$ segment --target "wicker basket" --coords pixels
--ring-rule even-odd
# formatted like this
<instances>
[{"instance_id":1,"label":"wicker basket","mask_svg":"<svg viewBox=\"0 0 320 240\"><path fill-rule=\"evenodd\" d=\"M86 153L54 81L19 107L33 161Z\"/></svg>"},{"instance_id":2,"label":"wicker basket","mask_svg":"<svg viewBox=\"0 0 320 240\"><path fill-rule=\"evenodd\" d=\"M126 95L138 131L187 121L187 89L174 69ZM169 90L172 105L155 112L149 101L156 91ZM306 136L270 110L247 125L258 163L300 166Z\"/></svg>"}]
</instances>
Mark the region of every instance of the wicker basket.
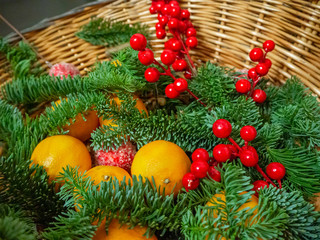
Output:
<instances>
[{"instance_id":1,"label":"wicker basket","mask_svg":"<svg viewBox=\"0 0 320 240\"><path fill-rule=\"evenodd\" d=\"M268 39L274 40L277 44L276 48L269 56L273 63L269 76L274 84L282 83L292 75L296 75L315 93L320 96L320 0L261 0L257 1L239 0L217 0L213 1L189 0L182 0L182 7L190 10L192 20L198 31L199 45L197 49L191 53L195 62L211 60L221 65L239 68L251 68L253 64L248 57L248 52L255 46L261 47L263 42ZM157 20L155 15L150 15L149 11L150 1L146 0L117 0L111 1L97 2L54 20L43 21L41 25L45 28L30 31L24 34L27 39L36 46L41 54L52 63L65 62L72 63L80 69L82 74L86 73L94 62L107 59L104 47L94 46L78 38L74 34L82 25L87 23L93 15L117 21L124 21L128 23L142 22L149 25L152 33L152 44L156 53L160 53L162 49L164 40L159 40L155 38L154 24ZM0 79L3 83L10 79L9 74L5 72L6 61L0 58ZM42 60L43 67L47 67Z\"/></svg>"}]
</instances>

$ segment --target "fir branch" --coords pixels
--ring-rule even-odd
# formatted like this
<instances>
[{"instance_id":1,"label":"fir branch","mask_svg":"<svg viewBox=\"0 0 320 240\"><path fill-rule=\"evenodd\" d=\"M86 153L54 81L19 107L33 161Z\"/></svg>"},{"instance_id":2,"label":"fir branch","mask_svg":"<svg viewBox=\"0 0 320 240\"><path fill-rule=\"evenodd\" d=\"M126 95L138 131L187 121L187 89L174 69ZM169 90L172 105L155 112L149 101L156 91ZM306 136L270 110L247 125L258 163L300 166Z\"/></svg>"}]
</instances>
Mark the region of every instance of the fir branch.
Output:
<instances>
[{"instance_id":1,"label":"fir branch","mask_svg":"<svg viewBox=\"0 0 320 240\"><path fill-rule=\"evenodd\" d=\"M12 139L12 135L14 135L18 132L20 132L23 127L23 120L21 112L18 109L11 105L1 99L0 100L0 140L2 140L8 142Z\"/></svg>"},{"instance_id":2,"label":"fir branch","mask_svg":"<svg viewBox=\"0 0 320 240\"><path fill-rule=\"evenodd\" d=\"M318 157L314 152L310 152L306 149L300 148L294 149L268 149L267 154L270 159L274 162L280 162L285 166L286 170L286 178L290 184L291 184L296 188L294 189L301 191L305 195L310 197L315 193L320 192L320 167L318 163Z\"/></svg>"},{"instance_id":3,"label":"fir branch","mask_svg":"<svg viewBox=\"0 0 320 240\"><path fill-rule=\"evenodd\" d=\"M75 240L91 240L95 233L97 226L92 224L89 216L83 216L74 210L69 210L68 212L56 218L52 226L46 229L42 234L42 239L54 240L58 239Z\"/></svg>"},{"instance_id":4,"label":"fir branch","mask_svg":"<svg viewBox=\"0 0 320 240\"><path fill-rule=\"evenodd\" d=\"M315 211L313 205L305 201L300 193L296 191L288 192L284 190L277 189L271 186L268 188L264 188L259 192L259 196L268 197L272 201L285 210L289 217L285 232L284 233L284 238L289 240L298 239L310 240L311 239L320 239L320 213Z\"/></svg>"},{"instance_id":5,"label":"fir branch","mask_svg":"<svg viewBox=\"0 0 320 240\"><path fill-rule=\"evenodd\" d=\"M107 223L113 218L118 218L120 223L126 223L133 227L139 225L148 227L147 236L153 234L155 230L160 230L162 235L169 231L179 230L181 218L186 210L187 203L187 199L185 194L178 195L176 201L173 194L166 196L157 189L151 186L156 184L147 180L142 182L142 177L133 176L132 182L127 185L125 179L121 181L116 179L107 182L103 181L98 186L93 186L90 178L85 178L84 175L79 174L77 170L67 167L61 175L61 181L63 178L65 182L59 194L68 206L80 205L78 214L84 216L90 216L92 221L101 221L107 217Z\"/></svg>"},{"instance_id":6,"label":"fir branch","mask_svg":"<svg viewBox=\"0 0 320 240\"><path fill-rule=\"evenodd\" d=\"M22 240L32 240L37 239L37 235L36 226L32 221L27 215L27 213L19 209L14 208L14 207L7 204L0 204L0 239L13 240L21 239Z\"/></svg>"},{"instance_id":7,"label":"fir branch","mask_svg":"<svg viewBox=\"0 0 320 240\"><path fill-rule=\"evenodd\" d=\"M177 144L186 151L191 151L200 146L210 148L215 144L216 140L211 130L205 123L207 111L204 109L197 114L197 119L200 123L203 123L200 129L195 129L191 122L183 118L188 115L184 112L178 113L177 117L175 113L168 113L164 110L158 110L149 113L149 116L141 115L138 110L134 107L135 103L133 99L125 101L122 97L118 95L122 102L120 109L118 107L106 104L102 108L98 109L100 114L107 119L113 119L118 126L105 126L95 131L92 135L92 145L96 150L101 148L105 149L110 148L116 148L129 139L137 144L139 148L148 143L155 140L165 140L173 142Z\"/></svg>"},{"instance_id":8,"label":"fir branch","mask_svg":"<svg viewBox=\"0 0 320 240\"><path fill-rule=\"evenodd\" d=\"M112 22L109 20L105 20L102 18L92 18L88 24L82 26L79 32L74 35L94 45L113 46L121 44L129 41L132 35L136 33L140 33L148 37L149 35L147 26L138 23L131 26L128 24L120 22Z\"/></svg>"},{"instance_id":9,"label":"fir branch","mask_svg":"<svg viewBox=\"0 0 320 240\"><path fill-rule=\"evenodd\" d=\"M11 103L18 104L28 104L38 102L51 101L60 97L58 96L65 96L70 93L87 91L89 90L87 86L85 81L79 76L75 76L73 79L69 76L63 79L52 77L48 75L43 75L39 77L33 77L35 76L17 78L1 87L1 91L3 95L4 99Z\"/></svg>"},{"instance_id":10,"label":"fir branch","mask_svg":"<svg viewBox=\"0 0 320 240\"><path fill-rule=\"evenodd\" d=\"M240 140L240 128L245 125L252 125L258 128L262 125L258 109L252 101L247 101L243 98L239 98L229 105L224 106L210 111L202 107L198 107L196 102L184 107L179 107L176 112L169 113L165 110L158 110L149 113L148 117L142 116L134 106L132 98L123 101L120 95L119 98L122 100L121 109L117 107L113 108L107 103L99 109L99 114L103 116L107 119L114 119L118 126L105 126L95 131L92 135L92 145L96 150L102 148L106 149L119 147L123 142L129 139L137 144L139 148L148 143L155 140L165 140L173 142L177 144L183 149L191 152L200 147L210 150L217 144L226 140L217 139L212 133L212 125L218 118L227 118L233 124L233 137ZM127 104L131 103L131 107Z\"/></svg>"},{"instance_id":11,"label":"fir branch","mask_svg":"<svg viewBox=\"0 0 320 240\"><path fill-rule=\"evenodd\" d=\"M284 136L284 143L286 147L291 148L295 147L299 145L310 149L316 146L320 146L320 107L319 103L315 97L311 95L297 77L293 77L287 80L283 86L276 89L270 86L267 90L267 94L271 91L270 104L271 112L270 120L272 124L277 124L282 127Z\"/></svg>"},{"instance_id":12,"label":"fir branch","mask_svg":"<svg viewBox=\"0 0 320 240\"><path fill-rule=\"evenodd\" d=\"M240 167L230 163L225 165L221 170L222 181L219 183L209 180L203 182L201 189L189 192L188 195L197 203L194 215L190 210L183 216L182 223L182 231L187 239L204 239L208 236L208 239L220 239L222 236L228 239L256 239L260 237L264 239L272 239L280 237L287 221L287 216L282 209L272 203L266 198L261 198L259 202L259 211L255 216L256 207L249 210L247 209L238 210L241 206L249 200L252 194L251 190L250 179ZM222 204L218 197L218 202L212 200L214 193L221 193L225 194L226 202ZM205 205L208 199L214 205L210 206ZM272 225L272 231L269 230Z\"/></svg>"},{"instance_id":13,"label":"fir branch","mask_svg":"<svg viewBox=\"0 0 320 240\"><path fill-rule=\"evenodd\" d=\"M93 71L91 71L87 77L74 76L72 79L70 76L61 80L57 78L46 75L38 77L31 76L27 77L17 78L1 87L1 91L4 97L9 103L20 104L27 104L54 100L72 93L88 93L94 91L111 91L124 90L129 92L133 92L146 89L146 86L150 87L151 85L146 85L146 82L140 74L144 70L137 63L133 63L133 59L134 53L129 51L125 55L124 51L115 56L125 62L120 66L116 65L112 62L107 62L97 63Z\"/></svg>"},{"instance_id":14,"label":"fir branch","mask_svg":"<svg viewBox=\"0 0 320 240\"><path fill-rule=\"evenodd\" d=\"M88 76L84 81L88 81L88 85L91 90L107 90L111 91L124 90L130 92L134 92L139 90L143 90L145 88L146 82L141 76L139 71L137 71L137 68L127 68L127 66L123 64L119 65L115 65L112 61L110 62L105 62L97 63L94 71L90 72Z\"/></svg>"},{"instance_id":15,"label":"fir branch","mask_svg":"<svg viewBox=\"0 0 320 240\"><path fill-rule=\"evenodd\" d=\"M22 41L19 42L18 46L11 46L2 38L0 38L0 53L1 53L5 54L7 59L11 66L13 72L13 76L16 78L27 76L36 75L34 76L39 75L43 71L42 70L39 64L35 65L37 61L37 56L36 54L30 46L26 43Z\"/></svg>"},{"instance_id":16,"label":"fir branch","mask_svg":"<svg viewBox=\"0 0 320 240\"><path fill-rule=\"evenodd\" d=\"M226 68L220 67L209 62L204 66L200 67L198 71L198 75L191 81L189 83L189 89L205 102L208 104L216 106L220 106L226 103L230 100L230 93L234 91L235 87L233 73L232 71Z\"/></svg>"},{"instance_id":17,"label":"fir branch","mask_svg":"<svg viewBox=\"0 0 320 240\"><path fill-rule=\"evenodd\" d=\"M19 207L27 212L30 217L38 224L43 224L45 225L51 222L53 218L66 209L63 206L63 202L60 201L54 190L54 184L49 184L47 175L44 169L38 166L30 166L30 161L17 161L11 157L7 158L2 157L0 160L0 187L0 202L3 203L12 204Z\"/></svg>"}]
</instances>

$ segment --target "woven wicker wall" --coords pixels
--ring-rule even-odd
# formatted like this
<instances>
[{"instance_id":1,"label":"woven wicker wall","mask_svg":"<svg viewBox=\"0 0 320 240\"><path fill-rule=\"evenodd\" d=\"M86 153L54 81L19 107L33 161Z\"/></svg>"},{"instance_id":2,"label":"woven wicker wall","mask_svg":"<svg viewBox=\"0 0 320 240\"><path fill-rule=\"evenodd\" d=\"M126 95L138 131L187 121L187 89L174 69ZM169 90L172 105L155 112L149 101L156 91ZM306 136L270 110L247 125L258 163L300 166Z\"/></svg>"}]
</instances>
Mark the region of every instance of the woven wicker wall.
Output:
<instances>
[{"instance_id":1,"label":"woven wicker wall","mask_svg":"<svg viewBox=\"0 0 320 240\"><path fill-rule=\"evenodd\" d=\"M192 20L198 32L199 42L199 47L191 53L195 62L210 60L226 66L233 66L237 68L251 68L253 64L248 57L248 52L255 46L261 47L263 42L269 38L276 42L276 49L269 56L273 63L269 76L275 84L282 83L292 75L297 75L313 91L320 96L320 1L316 0L309 1L299 0L271 0L257 1L235 0L214 0L209 1L193 0L182 0L182 6L190 11ZM91 16L95 15L117 21L124 21L129 23L142 22L150 26L152 33L152 45L158 54L162 49L164 40L155 39L154 25L157 21L156 15L150 15L148 10L151 1L143 0L118 0L87 7L84 11L54 21L51 26L44 29L30 32L25 34L26 38L36 46L44 57L54 64L62 61L75 64L84 75L95 61L107 59L103 47L93 46L74 36L79 27L89 21ZM5 61L0 59L0 81L7 81L10 77L5 71Z\"/></svg>"}]
</instances>

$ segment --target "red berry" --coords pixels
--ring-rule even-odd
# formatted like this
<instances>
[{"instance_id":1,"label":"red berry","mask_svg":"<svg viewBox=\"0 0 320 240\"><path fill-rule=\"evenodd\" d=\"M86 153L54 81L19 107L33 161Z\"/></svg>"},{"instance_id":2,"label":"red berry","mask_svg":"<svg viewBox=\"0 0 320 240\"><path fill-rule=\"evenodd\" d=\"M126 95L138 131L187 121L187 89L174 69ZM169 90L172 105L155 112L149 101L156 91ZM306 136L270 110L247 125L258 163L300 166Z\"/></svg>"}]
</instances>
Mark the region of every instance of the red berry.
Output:
<instances>
[{"instance_id":1,"label":"red berry","mask_svg":"<svg viewBox=\"0 0 320 240\"><path fill-rule=\"evenodd\" d=\"M162 18L163 16L160 12L157 17L158 20Z\"/></svg>"},{"instance_id":2,"label":"red berry","mask_svg":"<svg viewBox=\"0 0 320 240\"><path fill-rule=\"evenodd\" d=\"M255 69L256 68L253 68L249 69L248 73L248 77L254 81L256 81L258 78L259 77Z\"/></svg>"},{"instance_id":3,"label":"red berry","mask_svg":"<svg viewBox=\"0 0 320 240\"><path fill-rule=\"evenodd\" d=\"M155 6L156 6L157 11L159 11L160 12L164 6L166 4L164 2L160 1L158 2L157 2Z\"/></svg>"},{"instance_id":4,"label":"red berry","mask_svg":"<svg viewBox=\"0 0 320 240\"><path fill-rule=\"evenodd\" d=\"M186 24L182 21L179 21L179 27L178 28L179 32L184 33L185 32L187 28Z\"/></svg>"},{"instance_id":5,"label":"red berry","mask_svg":"<svg viewBox=\"0 0 320 240\"><path fill-rule=\"evenodd\" d=\"M192 73L188 71L187 70L184 74L184 77L187 79L191 79L192 77Z\"/></svg>"},{"instance_id":6,"label":"red berry","mask_svg":"<svg viewBox=\"0 0 320 240\"><path fill-rule=\"evenodd\" d=\"M265 92L266 91L264 91L260 89L255 89L253 92L252 97L254 101L258 103L262 103L266 100L267 96Z\"/></svg>"},{"instance_id":7,"label":"red berry","mask_svg":"<svg viewBox=\"0 0 320 240\"><path fill-rule=\"evenodd\" d=\"M176 60L172 65L173 69L176 71L182 71L186 69L187 68L187 64L185 60L183 59L179 59L181 60Z\"/></svg>"},{"instance_id":8,"label":"red berry","mask_svg":"<svg viewBox=\"0 0 320 240\"><path fill-rule=\"evenodd\" d=\"M252 126L248 125L249 126L244 126L240 131L240 135L243 140L247 141L251 141L255 139L257 135L257 133L256 129Z\"/></svg>"},{"instance_id":9,"label":"red berry","mask_svg":"<svg viewBox=\"0 0 320 240\"><path fill-rule=\"evenodd\" d=\"M207 162L203 161L196 161L191 164L191 174L192 172L195 176L195 177L199 178L203 178L207 176L207 173L209 168L209 164Z\"/></svg>"},{"instance_id":10,"label":"red berry","mask_svg":"<svg viewBox=\"0 0 320 240\"><path fill-rule=\"evenodd\" d=\"M191 48L195 48L197 46L198 42L197 38L195 37L188 37L186 40L186 45Z\"/></svg>"},{"instance_id":11,"label":"red berry","mask_svg":"<svg viewBox=\"0 0 320 240\"><path fill-rule=\"evenodd\" d=\"M251 146L247 146L246 148L245 146L241 149L246 150L250 150L252 153L253 151L253 153L255 157L255 158L259 159L259 156L255 148Z\"/></svg>"},{"instance_id":12,"label":"red berry","mask_svg":"<svg viewBox=\"0 0 320 240\"><path fill-rule=\"evenodd\" d=\"M265 59L264 62L264 64L266 64L269 70L271 68L272 64L271 60L269 59Z\"/></svg>"},{"instance_id":13,"label":"red berry","mask_svg":"<svg viewBox=\"0 0 320 240\"><path fill-rule=\"evenodd\" d=\"M206 150L202 148L199 148L197 149L193 152L191 157L193 161L203 161L208 162L209 160L209 154Z\"/></svg>"},{"instance_id":14,"label":"red berry","mask_svg":"<svg viewBox=\"0 0 320 240\"><path fill-rule=\"evenodd\" d=\"M157 9L155 5L152 5L149 9L150 13L152 14L156 14L157 13Z\"/></svg>"},{"instance_id":15,"label":"red berry","mask_svg":"<svg viewBox=\"0 0 320 240\"><path fill-rule=\"evenodd\" d=\"M172 0L174 1L170 1L169 4L171 7L175 6L179 6L179 5L178 1Z\"/></svg>"},{"instance_id":16,"label":"red berry","mask_svg":"<svg viewBox=\"0 0 320 240\"><path fill-rule=\"evenodd\" d=\"M187 173L183 176L182 181L182 183L188 193L189 190L193 190L195 189L199 186L200 182L198 178L196 178L196 177L193 173L189 172L191 173Z\"/></svg>"},{"instance_id":17,"label":"red berry","mask_svg":"<svg viewBox=\"0 0 320 240\"><path fill-rule=\"evenodd\" d=\"M171 84L167 85L167 87L165 89L165 93L168 98L172 99L177 98L180 94L179 92L175 90L174 85L172 82Z\"/></svg>"},{"instance_id":18,"label":"red berry","mask_svg":"<svg viewBox=\"0 0 320 240\"><path fill-rule=\"evenodd\" d=\"M263 53L262 49L258 48L255 48L251 50L249 54L249 56L251 60L256 62L261 60L262 59L264 54Z\"/></svg>"},{"instance_id":19,"label":"red berry","mask_svg":"<svg viewBox=\"0 0 320 240\"><path fill-rule=\"evenodd\" d=\"M245 94L249 92L251 88L251 84L248 80L244 79L239 79L241 80L238 80L235 86L236 86L236 91L240 93Z\"/></svg>"},{"instance_id":20,"label":"red berry","mask_svg":"<svg viewBox=\"0 0 320 240\"><path fill-rule=\"evenodd\" d=\"M153 64L154 59L154 55L152 51L151 50L146 48L144 51L139 51L138 56L139 61L143 64L147 66L151 64L152 62Z\"/></svg>"},{"instance_id":21,"label":"red berry","mask_svg":"<svg viewBox=\"0 0 320 240\"><path fill-rule=\"evenodd\" d=\"M180 16L181 8L180 7L176 5L177 6L172 6L171 8L170 15L173 17L178 18Z\"/></svg>"},{"instance_id":22,"label":"red berry","mask_svg":"<svg viewBox=\"0 0 320 240\"><path fill-rule=\"evenodd\" d=\"M186 36L189 37L193 37L191 36L195 37L197 33L195 29L193 28L188 28L186 32Z\"/></svg>"},{"instance_id":23,"label":"red berry","mask_svg":"<svg viewBox=\"0 0 320 240\"><path fill-rule=\"evenodd\" d=\"M159 18L159 23L163 26L165 26L168 22L168 17L166 16L161 16L163 17Z\"/></svg>"},{"instance_id":24,"label":"red berry","mask_svg":"<svg viewBox=\"0 0 320 240\"><path fill-rule=\"evenodd\" d=\"M259 191L264 188L267 187L268 189L269 185L266 181L260 180L258 180L254 182L253 185L254 185L253 189L256 193L254 194L257 196Z\"/></svg>"},{"instance_id":25,"label":"red berry","mask_svg":"<svg viewBox=\"0 0 320 240\"><path fill-rule=\"evenodd\" d=\"M263 49L266 51L264 52L269 52L273 50L275 48L275 44L272 40L268 40L263 43Z\"/></svg>"},{"instance_id":26,"label":"red berry","mask_svg":"<svg viewBox=\"0 0 320 240\"><path fill-rule=\"evenodd\" d=\"M184 20L185 25L186 23L187 30L189 28L193 28L194 27L191 21L189 20Z\"/></svg>"},{"instance_id":27,"label":"red berry","mask_svg":"<svg viewBox=\"0 0 320 240\"><path fill-rule=\"evenodd\" d=\"M182 78L179 78L174 81L174 86L175 90L176 90L181 93L182 92L186 91L188 88L188 84L186 80Z\"/></svg>"},{"instance_id":28,"label":"red berry","mask_svg":"<svg viewBox=\"0 0 320 240\"><path fill-rule=\"evenodd\" d=\"M171 6L169 4L165 4L161 10L161 13L164 15L169 15L170 14Z\"/></svg>"},{"instance_id":29,"label":"red berry","mask_svg":"<svg viewBox=\"0 0 320 240\"><path fill-rule=\"evenodd\" d=\"M185 10L181 10L181 15L180 15L182 19L189 19L190 17L190 12L188 10L184 9Z\"/></svg>"},{"instance_id":30,"label":"red berry","mask_svg":"<svg viewBox=\"0 0 320 240\"><path fill-rule=\"evenodd\" d=\"M163 29L159 29L156 31L156 35L158 39L164 39L166 36L166 31Z\"/></svg>"},{"instance_id":31,"label":"red berry","mask_svg":"<svg viewBox=\"0 0 320 240\"><path fill-rule=\"evenodd\" d=\"M132 36L130 39L130 44L133 49L139 51L141 51L145 49L147 44L147 41L145 36L141 34L138 33L133 35Z\"/></svg>"},{"instance_id":32,"label":"red berry","mask_svg":"<svg viewBox=\"0 0 320 240\"><path fill-rule=\"evenodd\" d=\"M147 81L152 83L158 81L160 76L160 74L157 68L151 67L153 68L147 68L144 75Z\"/></svg>"},{"instance_id":33,"label":"red berry","mask_svg":"<svg viewBox=\"0 0 320 240\"><path fill-rule=\"evenodd\" d=\"M158 22L158 24L157 22L155 26L156 30L160 29L164 29L162 25Z\"/></svg>"},{"instance_id":34,"label":"red berry","mask_svg":"<svg viewBox=\"0 0 320 240\"><path fill-rule=\"evenodd\" d=\"M174 62L176 58L176 55L172 50L166 49L161 53L161 59L162 63L164 63L166 65L170 65Z\"/></svg>"},{"instance_id":35,"label":"red berry","mask_svg":"<svg viewBox=\"0 0 320 240\"><path fill-rule=\"evenodd\" d=\"M215 146L213 150L213 155L214 159L218 162L226 162L231 157L231 153L227 145L223 144L219 144Z\"/></svg>"},{"instance_id":36,"label":"red berry","mask_svg":"<svg viewBox=\"0 0 320 240\"><path fill-rule=\"evenodd\" d=\"M232 126L231 126L230 122L224 119L217 119L213 125L212 129L215 136L219 138L226 138L230 135L232 130Z\"/></svg>"},{"instance_id":37,"label":"red berry","mask_svg":"<svg viewBox=\"0 0 320 240\"><path fill-rule=\"evenodd\" d=\"M169 29L173 30L178 29L179 25L179 20L175 18L171 18L168 23L168 25Z\"/></svg>"},{"instance_id":38,"label":"red berry","mask_svg":"<svg viewBox=\"0 0 320 240\"><path fill-rule=\"evenodd\" d=\"M250 150L242 150L240 153L240 157L239 155L242 164L247 167L251 167L255 166L258 163L259 159L257 156L254 151Z\"/></svg>"},{"instance_id":39,"label":"red berry","mask_svg":"<svg viewBox=\"0 0 320 240\"><path fill-rule=\"evenodd\" d=\"M272 162L267 166L266 171L267 175L272 179L276 180L280 180L285 176L286 170L282 163L276 162Z\"/></svg>"},{"instance_id":40,"label":"red berry","mask_svg":"<svg viewBox=\"0 0 320 240\"><path fill-rule=\"evenodd\" d=\"M171 50L176 52L180 50L182 48L182 44L181 43L178 39L173 38L169 40L169 49L171 49Z\"/></svg>"},{"instance_id":41,"label":"red berry","mask_svg":"<svg viewBox=\"0 0 320 240\"><path fill-rule=\"evenodd\" d=\"M256 71L258 75L263 76L267 75L267 74L269 70L268 65L264 63L258 63L255 68Z\"/></svg>"},{"instance_id":42,"label":"red berry","mask_svg":"<svg viewBox=\"0 0 320 240\"><path fill-rule=\"evenodd\" d=\"M210 177L214 180L218 182L221 182L221 173L217 170L215 166L210 166L208 170L208 173Z\"/></svg>"},{"instance_id":43,"label":"red berry","mask_svg":"<svg viewBox=\"0 0 320 240\"><path fill-rule=\"evenodd\" d=\"M230 161L231 160L237 159L236 158L238 155L238 150L235 146L231 144L227 144L227 146L229 149L231 153Z\"/></svg>"}]
</instances>

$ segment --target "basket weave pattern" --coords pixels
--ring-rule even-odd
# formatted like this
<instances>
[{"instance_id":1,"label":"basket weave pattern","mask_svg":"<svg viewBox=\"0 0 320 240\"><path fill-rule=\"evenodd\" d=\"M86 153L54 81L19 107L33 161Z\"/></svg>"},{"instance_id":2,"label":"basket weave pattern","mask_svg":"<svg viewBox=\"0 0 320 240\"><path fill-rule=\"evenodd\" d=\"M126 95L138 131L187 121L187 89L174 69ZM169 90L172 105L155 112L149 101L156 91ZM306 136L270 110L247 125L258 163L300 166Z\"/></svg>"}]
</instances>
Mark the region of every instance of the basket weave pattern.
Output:
<instances>
[{"instance_id":1,"label":"basket weave pattern","mask_svg":"<svg viewBox=\"0 0 320 240\"><path fill-rule=\"evenodd\" d=\"M187 8L191 13L191 19L198 32L199 46L191 53L196 64L209 60L224 66L229 66L239 68L250 68L255 65L249 60L248 53L254 47L261 47L263 42L268 39L276 41L276 49L267 56L272 60L273 66L268 75L274 84L280 84L292 75L296 75L315 93L320 96L320 0L264 0L258 1L236 0L212 0L208 1L192 0L181 0L182 8ZM75 65L80 69L81 74L85 74L95 62L107 59L104 47L94 46L78 38L74 34L84 24L89 23L91 16L102 17L108 19L130 23L141 22L150 26L153 47L158 55L163 48L163 40L156 39L154 26L157 21L156 15L151 15L148 11L151 1L143 0L118 0L103 3L88 7L81 12L54 21L51 26L24 34L26 38L35 45L41 54L52 63L67 62ZM0 81L7 82L11 76L5 71L7 62L2 58L0 62ZM40 61L45 68L44 61Z\"/></svg>"}]
</instances>

